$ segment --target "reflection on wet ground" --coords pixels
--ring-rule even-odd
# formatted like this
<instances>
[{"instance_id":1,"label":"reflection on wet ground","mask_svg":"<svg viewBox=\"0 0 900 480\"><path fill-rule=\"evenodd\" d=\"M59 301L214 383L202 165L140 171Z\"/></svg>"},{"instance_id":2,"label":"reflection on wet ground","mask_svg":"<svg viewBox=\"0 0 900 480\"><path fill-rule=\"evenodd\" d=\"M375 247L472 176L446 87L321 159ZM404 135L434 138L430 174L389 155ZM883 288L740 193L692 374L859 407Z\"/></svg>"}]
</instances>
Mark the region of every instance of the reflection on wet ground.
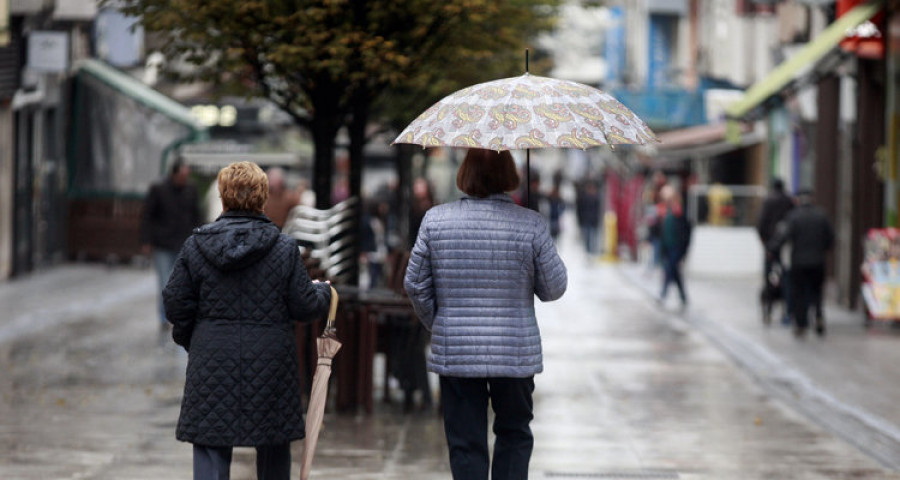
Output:
<instances>
[{"instance_id":1,"label":"reflection on wet ground","mask_svg":"<svg viewBox=\"0 0 900 480\"><path fill-rule=\"evenodd\" d=\"M570 290L561 301L537 306L544 340L545 371L536 377L533 478L672 479L900 479L868 457L770 396L699 334L650 303L642 293L625 282L615 268L586 261L572 248L562 250L570 269ZM79 275L59 274L60 282L94 283L100 290L97 302L72 301L57 284L30 285L26 282L50 281L30 278L17 286L0 286L0 299L12 298L11 288L46 289L41 302L27 296L12 314L12 322L38 309L56 317L41 328L21 329L4 340L0 329L0 479L147 479L190 478L191 447L173 439L180 401L186 355L166 341L160 343L154 311L152 273L148 270L79 266ZM348 479L450 479L442 425L436 410L403 415L400 404L378 405L375 415L328 415L313 470L317 478ZM255 478L253 450L237 449L231 478L239 480ZM146 293L116 296L117 285L145 285ZM300 442L294 446L295 472L299 472ZM69 302L79 311L66 310Z\"/></svg>"}]
</instances>

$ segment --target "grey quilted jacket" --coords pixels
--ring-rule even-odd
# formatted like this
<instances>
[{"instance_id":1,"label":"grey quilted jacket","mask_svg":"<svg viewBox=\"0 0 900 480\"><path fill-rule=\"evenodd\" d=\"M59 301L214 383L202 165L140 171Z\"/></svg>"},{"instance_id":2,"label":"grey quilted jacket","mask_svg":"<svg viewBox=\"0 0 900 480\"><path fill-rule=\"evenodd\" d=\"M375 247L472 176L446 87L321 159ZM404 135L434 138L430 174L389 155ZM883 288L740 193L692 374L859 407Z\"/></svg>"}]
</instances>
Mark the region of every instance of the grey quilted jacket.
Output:
<instances>
[{"instance_id":1,"label":"grey quilted jacket","mask_svg":"<svg viewBox=\"0 0 900 480\"><path fill-rule=\"evenodd\" d=\"M538 213L516 205L508 195L498 194L483 198L469 197L432 208L425 216L412 251L404 282L404 286L421 321L432 333L432 352L428 362L428 369L440 375L459 377L528 377L542 371L541 339L534 309L534 295L544 302L561 298L567 287L567 272L552 240L546 220Z\"/></svg>"}]
</instances>

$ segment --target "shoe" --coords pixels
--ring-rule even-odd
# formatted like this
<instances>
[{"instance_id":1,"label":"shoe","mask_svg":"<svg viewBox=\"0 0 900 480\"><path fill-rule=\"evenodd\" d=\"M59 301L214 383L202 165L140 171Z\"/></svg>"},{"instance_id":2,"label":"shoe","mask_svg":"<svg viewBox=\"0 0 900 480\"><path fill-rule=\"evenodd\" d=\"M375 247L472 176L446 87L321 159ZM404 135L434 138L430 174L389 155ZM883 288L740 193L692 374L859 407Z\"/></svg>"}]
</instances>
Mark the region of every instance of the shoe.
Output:
<instances>
[{"instance_id":1,"label":"shoe","mask_svg":"<svg viewBox=\"0 0 900 480\"><path fill-rule=\"evenodd\" d=\"M806 334L806 327L795 327L793 331L794 335L795 338L800 339L804 338Z\"/></svg>"}]
</instances>

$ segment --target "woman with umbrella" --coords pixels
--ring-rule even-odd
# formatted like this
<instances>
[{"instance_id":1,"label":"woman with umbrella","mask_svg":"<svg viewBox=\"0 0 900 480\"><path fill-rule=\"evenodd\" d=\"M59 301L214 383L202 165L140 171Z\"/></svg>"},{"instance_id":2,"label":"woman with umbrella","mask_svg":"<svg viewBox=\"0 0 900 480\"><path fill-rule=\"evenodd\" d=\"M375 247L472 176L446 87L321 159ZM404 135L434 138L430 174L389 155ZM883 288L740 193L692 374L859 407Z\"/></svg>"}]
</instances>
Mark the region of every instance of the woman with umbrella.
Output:
<instances>
[{"instance_id":1,"label":"woman with umbrella","mask_svg":"<svg viewBox=\"0 0 900 480\"><path fill-rule=\"evenodd\" d=\"M526 478L534 440L529 426L533 416L534 375L542 371L541 339L534 311L534 295L544 302L559 299L567 288L567 272L549 232L547 221L541 214L516 205L507 193L516 189L520 181L510 152L470 148L457 175L457 187L467 195L460 200L431 208L423 218L406 273L404 286L422 323L432 332L432 351L427 368L440 376L445 432L449 448L452 474L455 479L474 480L492 478ZM489 455L487 424L489 403L495 412L493 430L496 435L493 463Z\"/></svg>"},{"instance_id":2,"label":"woman with umbrella","mask_svg":"<svg viewBox=\"0 0 900 480\"><path fill-rule=\"evenodd\" d=\"M281 232L262 212L268 196L268 178L258 166L250 162L238 162L223 168L218 175L218 186L224 212L215 222L197 229L184 245L163 294L167 319L173 323L173 340L189 352L183 400L175 438L194 444L194 479L228 479L233 446L251 446L257 449L257 475L260 480L289 480L291 463L290 442L304 437L298 362L293 330L295 321L311 321L323 315L329 307L331 290L328 284L311 281L294 240Z\"/></svg>"}]
</instances>

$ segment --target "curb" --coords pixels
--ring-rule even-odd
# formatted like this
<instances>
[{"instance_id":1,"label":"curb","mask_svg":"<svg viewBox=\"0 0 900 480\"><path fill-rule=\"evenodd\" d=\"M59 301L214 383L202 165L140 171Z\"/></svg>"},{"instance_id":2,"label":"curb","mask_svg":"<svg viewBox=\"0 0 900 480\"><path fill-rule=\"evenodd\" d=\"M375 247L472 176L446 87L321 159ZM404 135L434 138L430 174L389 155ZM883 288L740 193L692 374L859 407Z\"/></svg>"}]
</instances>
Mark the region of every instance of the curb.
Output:
<instances>
[{"instance_id":1,"label":"curb","mask_svg":"<svg viewBox=\"0 0 900 480\"><path fill-rule=\"evenodd\" d=\"M704 315L688 310L684 315L666 315L666 321L686 324L698 331L727 355L740 367L751 375L766 392L795 410L801 412L814 423L821 426L846 441L877 461L884 467L896 471L900 471L900 430L890 422L876 415L838 400L800 371L790 366L775 353L751 340L735 329L710 320ZM630 283L654 300L656 295L649 287L626 268L617 268L618 272Z\"/></svg>"}]
</instances>

